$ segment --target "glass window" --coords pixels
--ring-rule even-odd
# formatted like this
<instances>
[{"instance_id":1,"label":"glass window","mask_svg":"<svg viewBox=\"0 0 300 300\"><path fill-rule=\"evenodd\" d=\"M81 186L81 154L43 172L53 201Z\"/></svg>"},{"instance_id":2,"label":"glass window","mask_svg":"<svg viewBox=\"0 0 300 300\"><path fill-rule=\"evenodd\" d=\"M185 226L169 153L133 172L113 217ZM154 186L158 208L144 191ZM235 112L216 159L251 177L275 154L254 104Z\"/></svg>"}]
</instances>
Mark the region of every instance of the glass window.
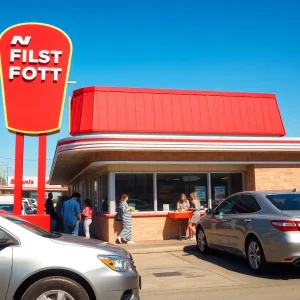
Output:
<instances>
[{"instance_id":1,"label":"glass window","mask_svg":"<svg viewBox=\"0 0 300 300\"><path fill-rule=\"evenodd\" d=\"M83 207L84 200L86 199L85 184L85 182L81 182L79 185L79 192L81 196L80 200L79 200L81 208Z\"/></svg>"},{"instance_id":2,"label":"glass window","mask_svg":"<svg viewBox=\"0 0 300 300\"><path fill-rule=\"evenodd\" d=\"M169 205L169 210L176 210L176 205L182 193L186 194L187 198L190 199L190 194L194 191L202 206L207 202L207 173L200 173L198 174L157 174L157 205L158 211L163 211L164 205Z\"/></svg>"},{"instance_id":3,"label":"glass window","mask_svg":"<svg viewBox=\"0 0 300 300\"><path fill-rule=\"evenodd\" d=\"M108 208L108 174L103 174L105 175L100 176L99 181L99 211L104 213L108 213L109 209Z\"/></svg>"},{"instance_id":4,"label":"glass window","mask_svg":"<svg viewBox=\"0 0 300 300\"><path fill-rule=\"evenodd\" d=\"M98 210L98 180L96 179L94 179L89 181L89 189L88 194L89 192L89 196L88 198L90 199L92 203L92 207L93 207L95 212L99 211Z\"/></svg>"},{"instance_id":5,"label":"glass window","mask_svg":"<svg viewBox=\"0 0 300 300\"><path fill-rule=\"evenodd\" d=\"M252 195L248 194L244 194L240 195L235 195L235 202L234 209L235 213L253 213L257 212L261 210L261 208L257 201Z\"/></svg>"},{"instance_id":6,"label":"glass window","mask_svg":"<svg viewBox=\"0 0 300 300\"><path fill-rule=\"evenodd\" d=\"M233 208L235 200L234 197L229 197L229 198L222 202L214 211L214 215L227 214L232 214L233 212Z\"/></svg>"},{"instance_id":7,"label":"glass window","mask_svg":"<svg viewBox=\"0 0 300 300\"><path fill-rule=\"evenodd\" d=\"M98 181L99 180L95 179L91 181L91 198L94 210L95 211L97 212L98 210Z\"/></svg>"},{"instance_id":8,"label":"glass window","mask_svg":"<svg viewBox=\"0 0 300 300\"><path fill-rule=\"evenodd\" d=\"M13 213L14 208L13 204L0 204L0 209L2 209L8 212Z\"/></svg>"},{"instance_id":9,"label":"glass window","mask_svg":"<svg viewBox=\"0 0 300 300\"><path fill-rule=\"evenodd\" d=\"M154 211L153 181L153 174L115 174L115 187L116 203L116 207L118 207L120 199L122 194L128 194L129 196L128 204L134 208L134 211Z\"/></svg>"},{"instance_id":10,"label":"glass window","mask_svg":"<svg viewBox=\"0 0 300 300\"><path fill-rule=\"evenodd\" d=\"M213 206L214 206L225 200L228 197L238 192L244 191L243 190L243 178L242 173L212 173L210 174L211 178L211 194Z\"/></svg>"},{"instance_id":11,"label":"glass window","mask_svg":"<svg viewBox=\"0 0 300 300\"><path fill-rule=\"evenodd\" d=\"M300 210L300 194L298 193L292 193L288 194L267 194L266 197L274 206L280 210L289 211L291 211Z\"/></svg>"},{"instance_id":12,"label":"glass window","mask_svg":"<svg viewBox=\"0 0 300 300\"><path fill-rule=\"evenodd\" d=\"M33 191L33 193L32 191L30 195L32 197L30 198L37 199L37 192Z\"/></svg>"}]
</instances>

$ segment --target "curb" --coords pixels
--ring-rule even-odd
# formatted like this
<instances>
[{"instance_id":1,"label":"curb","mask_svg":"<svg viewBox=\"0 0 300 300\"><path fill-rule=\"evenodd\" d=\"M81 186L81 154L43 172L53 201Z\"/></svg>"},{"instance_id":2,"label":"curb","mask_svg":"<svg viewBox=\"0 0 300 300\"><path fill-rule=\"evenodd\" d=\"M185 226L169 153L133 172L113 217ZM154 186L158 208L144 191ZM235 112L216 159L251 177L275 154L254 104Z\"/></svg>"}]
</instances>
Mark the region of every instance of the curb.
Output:
<instances>
[{"instance_id":1,"label":"curb","mask_svg":"<svg viewBox=\"0 0 300 300\"><path fill-rule=\"evenodd\" d=\"M166 253L182 251L184 250L184 248L188 247L188 251L195 252L193 251L198 251L198 249L196 245L184 245L182 246L172 246L162 247L144 248L136 249L128 247L124 248L132 254L142 254L161 253Z\"/></svg>"}]
</instances>

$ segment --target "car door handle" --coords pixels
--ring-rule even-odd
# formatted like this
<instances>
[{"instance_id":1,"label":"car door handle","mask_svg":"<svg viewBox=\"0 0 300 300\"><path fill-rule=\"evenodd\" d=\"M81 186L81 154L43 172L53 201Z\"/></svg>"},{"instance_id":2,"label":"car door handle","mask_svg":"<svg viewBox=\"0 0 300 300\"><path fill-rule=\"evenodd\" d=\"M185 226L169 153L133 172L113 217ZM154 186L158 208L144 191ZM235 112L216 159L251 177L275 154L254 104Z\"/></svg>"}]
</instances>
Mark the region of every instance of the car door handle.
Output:
<instances>
[{"instance_id":1,"label":"car door handle","mask_svg":"<svg viewBox=\"0 0 300 300\"><path fill-rule=\"evenodd\" d=\"M250 223L251 221L251 219L246 219L244 220L246 223Z\"/></svg>"},{"instance_id":2,"label":"car door handle","mask_svg":"<svg viewBox=\"0 0 300 300\"><path fill-rule=\"evenodd\" d=\"M227 220L223 219L222 218L221 222L227 222Z\"/></svg>"}]
</instances>

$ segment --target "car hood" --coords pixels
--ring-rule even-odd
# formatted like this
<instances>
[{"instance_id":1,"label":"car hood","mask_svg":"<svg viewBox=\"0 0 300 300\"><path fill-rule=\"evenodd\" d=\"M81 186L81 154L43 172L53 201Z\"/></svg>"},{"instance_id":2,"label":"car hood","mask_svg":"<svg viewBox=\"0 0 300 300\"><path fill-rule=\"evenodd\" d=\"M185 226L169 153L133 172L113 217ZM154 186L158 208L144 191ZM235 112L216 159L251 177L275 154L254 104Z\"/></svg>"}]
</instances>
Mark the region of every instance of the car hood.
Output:
<instances>
[{"instance_id":1,"label":"car hood","mask_svg":"<svg viewBox=\"0 0 300 300\"><path fill-rule=\"evenodd\" d=\"M50 240L56 243L71 246L76 246L97 249L101 251L109 252L109 254L130 258L131 256L128 252L128 251L122 248L112 244L99 240L93 239L89 239L82 237L77 237L69 235L66 235L62 234L62 236L58 238L52 239Z\"/></svg>"}]
</instances>

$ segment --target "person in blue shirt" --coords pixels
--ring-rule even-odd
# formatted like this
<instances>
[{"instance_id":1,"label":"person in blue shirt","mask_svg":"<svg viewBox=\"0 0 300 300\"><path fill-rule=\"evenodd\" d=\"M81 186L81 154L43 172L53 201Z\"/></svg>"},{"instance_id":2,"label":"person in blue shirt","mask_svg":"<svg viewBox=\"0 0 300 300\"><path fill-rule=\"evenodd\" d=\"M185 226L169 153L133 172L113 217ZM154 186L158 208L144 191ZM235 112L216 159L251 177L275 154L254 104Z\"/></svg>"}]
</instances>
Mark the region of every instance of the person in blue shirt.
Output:
<instances>
[{"instance_id":1,"label":"person in blue shirt","mask_svg":"<svg viewBox=\"0 0 300 300\"><path fill-rule=\"evenodd\" d=\"M79 224L81 220L81 211L79 203L79 200L81 196L79 193L75 192L70 199L64 202L62 210L62 215L65 232L66 234L70 234L73 236L78 236L79 226Z\"/></svg>"}]
</instances>

